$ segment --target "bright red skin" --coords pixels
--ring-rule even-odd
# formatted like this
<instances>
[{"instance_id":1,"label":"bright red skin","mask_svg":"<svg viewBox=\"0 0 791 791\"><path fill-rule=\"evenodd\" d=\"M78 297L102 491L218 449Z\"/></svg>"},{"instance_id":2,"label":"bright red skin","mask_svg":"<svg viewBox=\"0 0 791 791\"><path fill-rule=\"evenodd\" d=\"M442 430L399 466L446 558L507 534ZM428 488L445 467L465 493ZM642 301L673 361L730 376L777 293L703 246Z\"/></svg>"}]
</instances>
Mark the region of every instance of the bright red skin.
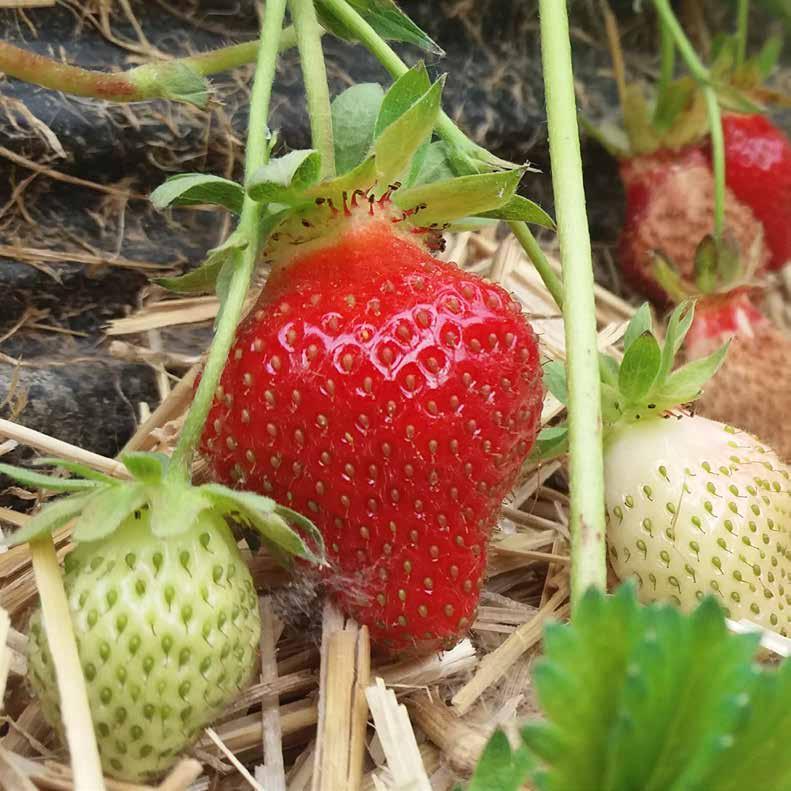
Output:
<instances>
[{"instance_id":1,"label":"bright red skin","mask_svg":"<svg viewBox=\"0 0 791 791\"><path fill-rule=\"evenodd\" d=\"M685 345L689 357L693 359L710 353L732 338L742 336L751 338L755 330L768 324L768 319L755 307L750 298L749 291L745 289L737 289L723 294L707 296L697 301L693 323L685 339Z\"/></svg>"},{"instance_id":2,"label":"bright red skin","mask_svg":"<svg viewBox=\"0 0 791 791\"><path fill-rule=\"evenodd\" d=\"M322 249L302 255L272 275L254 311L241 326L222 379L222 393L211 411L203 447L219 480L260 491L311 517L323 533L333 567L328 581L340 606L370 628L375 645L394 652L427 651L455 643L473 622L486 565L487 543L503 497L512 487L537 432L543 397L537 340L517 305L504 290L432 257L418 243L395 234L390 221L375 218L353 226Z\"/></svg>"},{"instance_id":3,"label":"bright red skin","mask_svg":"<svg viewBox=\"0 0 791 791\"><path fill-rule=\"evenodd\" d=\"M727 181L729 188L739 200L748 205L763 225L767 245L771 254L769 265L771 269L778 269L791 260L791 143L787 136L762 115L746 115L728 114L723 119Z\"/></svg>"}]
</instances>

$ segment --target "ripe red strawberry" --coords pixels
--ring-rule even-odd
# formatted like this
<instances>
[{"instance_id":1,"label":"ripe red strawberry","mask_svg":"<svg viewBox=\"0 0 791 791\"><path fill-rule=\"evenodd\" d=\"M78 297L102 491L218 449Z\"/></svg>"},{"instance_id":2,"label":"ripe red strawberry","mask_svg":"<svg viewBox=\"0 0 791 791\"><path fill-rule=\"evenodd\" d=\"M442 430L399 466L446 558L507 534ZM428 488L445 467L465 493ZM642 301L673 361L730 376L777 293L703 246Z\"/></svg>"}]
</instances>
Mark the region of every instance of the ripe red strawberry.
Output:
<instances>
[{"instance_id":1,"label":"ripe red strawberry","mask_svg":"<svg viewBox=\"0 0 791 791\"><path fill-rule=\"evenodd\" d=\"M763 226L766 242L771 256L768 263L771 269L779 269L791 260L791 158L791 140L765 116L729 114L722 119L725 142L726 178L729 190L743 203L748 206Z\"/></svg>"},{"instance_id":2,"label":"ripe red strawberry","mask_svg":"<svg viewBox=\"0 0 791 791\"><path fill-rule=\"evenodd\" d=\"M624 273L640 291L659 304L667 303L668 294L657 280L654 269L657 252L672 260L678 272L684 279L691 280L694 269L695 254L700 240L713 231L714 219L714 180L709 162L702 147L693 146L677 151L663 150L622 160L620 167L621 176L626 192L626 212L619 245L619 260ZM727 190L726 195L726 226L744 257L755 256L754 269L762 269L768 264L769 255L764 242L764 230L752 209Z\"/></svg>"},{"instance_id":3,"label":"ripe red strawberry","mask_svg":"<svg viewBox=\"0 0 791 791\"><path fill-rule=\"evenodd\" d=\"M367 205L331 221L319 238L302 247L280 249L270 278L254 310L239 329L204 436L203 447L218 479L261 491L310 516L323 533L333 568L329 584L341 606L371 628L372 639L387 650L429 650L456 642L473 621L486 564L488 538L503 496L508 492L536 436L543 395L536 337L516 304L502 289L438 260L425 250L420 236L402 229L384 209L369 212Z\"/></svg>"}]
</instances>

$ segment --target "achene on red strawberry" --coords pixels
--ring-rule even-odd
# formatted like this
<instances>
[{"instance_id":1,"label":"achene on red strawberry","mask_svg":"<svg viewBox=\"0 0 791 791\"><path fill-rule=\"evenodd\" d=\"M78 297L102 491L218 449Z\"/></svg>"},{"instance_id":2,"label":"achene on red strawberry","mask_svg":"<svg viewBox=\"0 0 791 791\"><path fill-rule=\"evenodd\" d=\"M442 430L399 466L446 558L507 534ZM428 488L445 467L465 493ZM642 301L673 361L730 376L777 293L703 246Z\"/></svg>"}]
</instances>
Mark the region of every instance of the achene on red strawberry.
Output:
<instances>
[{"instance_id":1,"label":"achene on red strawberry","mask_svg":"<svg viewBox=\"0 0 791 791\"><path fill-rule=\"evenodd\" d=\"M537 432L543 396L537 341L519 306L503 289L433 257L424 244L426 237L401 223L385 198L328 220L315 240L302 247L278 246L271 276L255 308L239 328L204 435L203 448L218 479L263 492L310 516L323 533L333 568L327 583L343 608L370 627L373 641L390 651L429 650L456 642L473 622L486 567L488 539L502 499L514 483Z\"/></svg>"}]
</instances>

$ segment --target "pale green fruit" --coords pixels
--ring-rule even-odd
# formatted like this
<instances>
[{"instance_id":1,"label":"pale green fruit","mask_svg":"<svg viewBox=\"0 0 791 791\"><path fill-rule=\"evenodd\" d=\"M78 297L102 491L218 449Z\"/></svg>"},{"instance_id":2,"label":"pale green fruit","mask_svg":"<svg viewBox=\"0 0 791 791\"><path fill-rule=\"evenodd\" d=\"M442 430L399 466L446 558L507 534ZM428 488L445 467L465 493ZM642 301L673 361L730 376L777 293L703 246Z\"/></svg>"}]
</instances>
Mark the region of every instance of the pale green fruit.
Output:
<instances>
[{"instance_id":1,"label":"pale green fruit","mask_svg":"<svg viewBox=\"0 0 791 791\"><path fill-rule=\"evenodd\" d=\"M701 417L653 418L617 428L608 440L605 453L606 499L609 553L616 574L622 579L636 577L643 602L671 600L688 610L707 594L716 594L731 619L747 619L785 635L791 634L791 470L775 454L750 435Z\"/></svg>"},{"instance_id":2,"label":"pale green fruit","mask_svg":"<svg viewBox=\"0 0 791 791\"><path fill-rule=\"evenodd\" d=\"M246 686L255 667L260 633L260 615L251 576L222 517L204 511L187 531L167 539L156 539L150 532L148 509L130 517L106 539L80 544L65 560L65 583L103 766L107 773L132 782L156 778L175 762L179 754ZM59 704L52 662L38 611L30 623L29 659L30 679L47 721L60 729Z\"/></svg>"}]
</instances>

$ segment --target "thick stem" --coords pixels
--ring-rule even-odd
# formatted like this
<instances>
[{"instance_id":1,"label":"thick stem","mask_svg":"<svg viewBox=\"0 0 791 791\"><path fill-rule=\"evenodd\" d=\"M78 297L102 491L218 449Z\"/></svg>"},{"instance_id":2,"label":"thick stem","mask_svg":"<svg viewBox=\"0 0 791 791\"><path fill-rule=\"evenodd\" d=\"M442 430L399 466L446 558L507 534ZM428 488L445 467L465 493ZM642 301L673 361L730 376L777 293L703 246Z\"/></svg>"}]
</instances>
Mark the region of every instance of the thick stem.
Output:
<instances>
[{"instance_id":1,"label":"thick stem","mask_svg":"<svg viewBox=\"0 0 791 791\"><path fill-rule=\"evenodd\" d=\"M254 41L231 46L194 56L145 64L121 73L111 73L91 70L64 63L0 41L0 72L12 77L71 95L124 103L163 98L173 98L173 79L191 72L196 79L247 64L255 60L260 42ZM296 45L295 31L290 27L282 31L279 44L281 52Z\"/></svg>"},{"instance_id":2,"label":"thick stem","mask_svg":"<svg viewBox=\"0 0 791 791\"><path fill-rule=\"evenodd\" d=\"M737 68L742 67L746 60L747 43L749 20L749 0L738 0L737 22L736 45L736 64Z\"/></svg>"},{"instance_id":3,"label":"thick stem","mask_svg":"<svg viewBox=\"0 0 791 791\"><path fill-rule=\"evenodd\" d=\"M408 67L390 46L346 0L325 0L325 3L367 49L371 52L395 80L407 71ZM527 224L522 222L514 222L509 225L529 258L536 268L548 290L560 308L562 305L562 285L547 261L535 240ZM436 128L437 133L454 149L465 154L469 162L474 164L476 154L480 164L487 162L495 164L496 160L489 152L469 139L444 111L439 116Z\"/></svg>"},{"instance_id":4,"label":"thick stem","mask_svg":"<svg viewBox=\"0 0 791 791\"><path fill-rule=\"evenodd\" d=\"M717 239L721 238L725 222L725 203L726 171L721 112L715 89L711 84L709 71L697 55L691 43L685 34L668 0L654 0L661 24L672 37L687 66L703 92L706 105L712 148L713 170L715 182L714 234Z\"/></svg>"},{"instance_id":5,"label":"thick stem","mask_svg":"<svg viewBox=\"0 0 791 791\"><path fill-rule=\"evenodd\" d=\"M322 29L319 25L313 0L289 0L290 11L296 34L311 126L313 147L321 154L321 177L331 177L335 175L335 166L333 132L329 89L321 40Z\"/></svg>"},{"instance_id":6,"label":"thick stem","mask_svg":"<svg viewBox=\"0 0 791 791\"><path fill-rule=\"evenodd\" d=\"M566 1L539 0L542 51L552 172L562 262L565 301L564 309L569 395L569 422L572 559L572 608L590 586L606 588L604 488L601 403L592 259L586 210Z\"/></svg>"},{"instance_id":7,"label":"thick stem","mask_svg":"<svg viewBox=\"0 0 791 791\"><path fill-rule=\"evenodd\" d=\"M261 222L264 206L245 195L239 226L239 230L248 243L232 276L222 314L208 356L201 380L172 457L170 473L173 477L188 480L192 458L198 443L235 335L255 267L261 243ZM275 76L278 54L278 44L285 14L286 0L268 0L265 8L257 66L252 90L244 172L248 176L266 163L268 156L267 122L272 88Z\"/></svg>"}]
</instances>

